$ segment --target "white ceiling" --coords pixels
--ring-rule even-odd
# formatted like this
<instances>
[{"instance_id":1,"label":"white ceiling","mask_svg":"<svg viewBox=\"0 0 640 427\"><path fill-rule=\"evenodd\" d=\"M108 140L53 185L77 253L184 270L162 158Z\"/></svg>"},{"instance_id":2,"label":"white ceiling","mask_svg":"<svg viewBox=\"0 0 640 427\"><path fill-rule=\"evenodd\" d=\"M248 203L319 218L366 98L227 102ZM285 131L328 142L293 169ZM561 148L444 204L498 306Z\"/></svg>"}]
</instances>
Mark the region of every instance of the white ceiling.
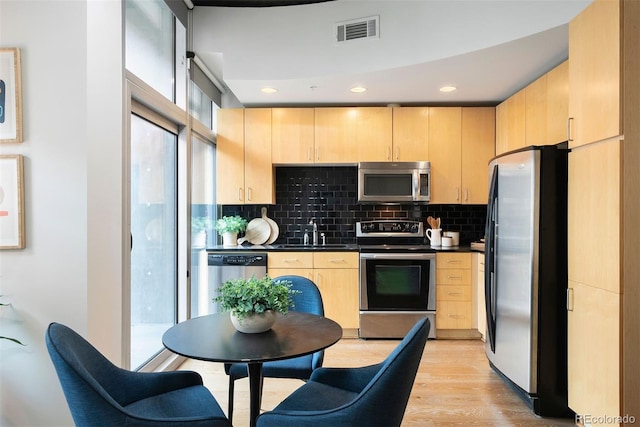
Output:
<instances>
[{"instance_id":1,"label":"white ceiling","mask_svg":"<svg viewBox=\"0 0 640 427\"><path fill-rule=\"evenodd\" d=\"M270 106L425 104L468 103L495 104L505 99L568 57L568 22L592 1L585 0L339 0L318 4L260 8L194 7L192 49L209 70L245 107ZM379 38L358 40L337 44L335 40L335 23L372 16L379 16ZM455 85L459 90L445 94L438 91L441 85ZM356 85L366 86L368 91L358 94L350 93L349 88ZM259 92L262 86L276 87L278 92L270 95Z\"/></svg>"}]
</instances>

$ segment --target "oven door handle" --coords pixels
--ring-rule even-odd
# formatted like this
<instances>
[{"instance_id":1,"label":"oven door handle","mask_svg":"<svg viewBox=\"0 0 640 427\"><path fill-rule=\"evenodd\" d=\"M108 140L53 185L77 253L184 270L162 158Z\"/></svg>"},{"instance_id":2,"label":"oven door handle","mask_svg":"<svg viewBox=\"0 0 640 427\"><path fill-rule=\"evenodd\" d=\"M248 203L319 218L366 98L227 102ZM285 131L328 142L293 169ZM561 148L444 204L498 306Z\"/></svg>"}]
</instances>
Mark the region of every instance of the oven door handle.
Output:
<instances>
[{"instance_id":1,"label":"oven door handle","mask_svg":"<svg viewBox=\"0 0 640 427\"><path fill-rule=\"evenodd\" d=\"M376 253L360 253L360 259L397 259L408 260L417 259L424 260L435 259L436 257L435 253L422 253L418 254L414 253Z\"/></svg>"}]
</instances>

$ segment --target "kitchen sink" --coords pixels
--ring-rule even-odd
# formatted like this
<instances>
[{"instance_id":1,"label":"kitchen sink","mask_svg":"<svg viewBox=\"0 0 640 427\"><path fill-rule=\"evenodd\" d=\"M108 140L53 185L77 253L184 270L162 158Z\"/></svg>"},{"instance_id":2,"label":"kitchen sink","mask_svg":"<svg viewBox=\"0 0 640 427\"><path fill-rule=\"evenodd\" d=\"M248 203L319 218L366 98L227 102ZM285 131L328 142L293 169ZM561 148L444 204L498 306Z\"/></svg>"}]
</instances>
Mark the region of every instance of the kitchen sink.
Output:
<instances>
[{"instance_id":1,"label":"kitchen sink","mask_svg":"<svg viewBox=\"0 0 640 427\"><path fill-rule=\"evenodd\" d=\"M279 248L300 249L307 249L316 250L326 248L330 248L337 249L341 248L346 249L346 248L355 247L354 245L346 244L330 244L320 245L322 244L315 245L307 244L309 245L299 244L283 244L278 246Z\"/></svg>"}]
</instances>

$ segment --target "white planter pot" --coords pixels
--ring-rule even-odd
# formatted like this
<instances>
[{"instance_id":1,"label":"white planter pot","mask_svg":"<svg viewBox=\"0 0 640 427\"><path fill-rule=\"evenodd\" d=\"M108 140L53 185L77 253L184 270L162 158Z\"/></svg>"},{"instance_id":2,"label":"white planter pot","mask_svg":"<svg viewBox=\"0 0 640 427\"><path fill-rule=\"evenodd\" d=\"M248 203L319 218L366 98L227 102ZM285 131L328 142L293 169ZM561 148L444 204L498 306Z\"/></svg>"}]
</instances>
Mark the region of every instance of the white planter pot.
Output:
<instances>
[{"instance_id":1,"label":"white planter pot","mask_svg":"<svg viewBox=\"0 0 640 427\"><path fill-rule=\"evenodd\" d=\"M233 246L237 246L238 245L237 238L237 233L226 232L228 233L223 233L222 238L223 236L223 246L227 246L228 247Z\"/></svg>"},{"instance_id":2,"label":"white planter pot","mask_svg":"<svg viewBox=\"0 0 640 427\"><path fill-rule=\"evenodd\" d=\"M230 313L230 319L237 330L244 333L260 333L268 331L273 325L277 319L277 312L268 309L266 312L247 316L242 319L238 319L233 313Z\"/></svg>"}]
</instances>

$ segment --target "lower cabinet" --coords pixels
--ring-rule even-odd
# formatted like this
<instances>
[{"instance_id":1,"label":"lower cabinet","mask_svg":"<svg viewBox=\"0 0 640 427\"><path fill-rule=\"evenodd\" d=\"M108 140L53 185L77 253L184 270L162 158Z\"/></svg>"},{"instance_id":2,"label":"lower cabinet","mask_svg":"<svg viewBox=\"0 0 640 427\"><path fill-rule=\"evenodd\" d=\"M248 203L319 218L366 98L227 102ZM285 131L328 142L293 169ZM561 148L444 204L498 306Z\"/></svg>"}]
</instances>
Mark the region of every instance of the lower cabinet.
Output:
<instances>
[{"instance_id":1,"label":"lower cabinet","mask_svg":"<svg viewBox=\"0 0 640 427\"><path fill-rule=\"evenodd\" d=\"M486 318L484 276L484 253L473 252L472 257L472 297L473 295L472 308L473 312L472 315L474 320L472 327L478 330L481 339L485 342L486 332Z\"/></svg>"},{"instance_id":2,"label":"lower cabinet","mask_svg":"<svg viewBox=\"0 0 640 427\"><path fill-rule=\"evenodd\" d=\"M297 275L306 277L314 281L321 293L323 300L325 316L339 323L343 329L343 337L357 337L359 325L358 286L358 262L359 258L357 252L327 252L323 251L287 252L273 252L268 253L268 273L271 278L284 275Z\"/></svg>"},{"instance_id":3,"label":"lower cabinet","mask_svg":"<svg viewBox=\"0 0 640 427\"><path fill-rule=\"evenodd\" d=\"M478 338L477 330L473 329L472 310L472 284L472 254L459 252L455 253L439 252L436 256L436 325L438 338Z\"/></svg>"}]
</instances>

